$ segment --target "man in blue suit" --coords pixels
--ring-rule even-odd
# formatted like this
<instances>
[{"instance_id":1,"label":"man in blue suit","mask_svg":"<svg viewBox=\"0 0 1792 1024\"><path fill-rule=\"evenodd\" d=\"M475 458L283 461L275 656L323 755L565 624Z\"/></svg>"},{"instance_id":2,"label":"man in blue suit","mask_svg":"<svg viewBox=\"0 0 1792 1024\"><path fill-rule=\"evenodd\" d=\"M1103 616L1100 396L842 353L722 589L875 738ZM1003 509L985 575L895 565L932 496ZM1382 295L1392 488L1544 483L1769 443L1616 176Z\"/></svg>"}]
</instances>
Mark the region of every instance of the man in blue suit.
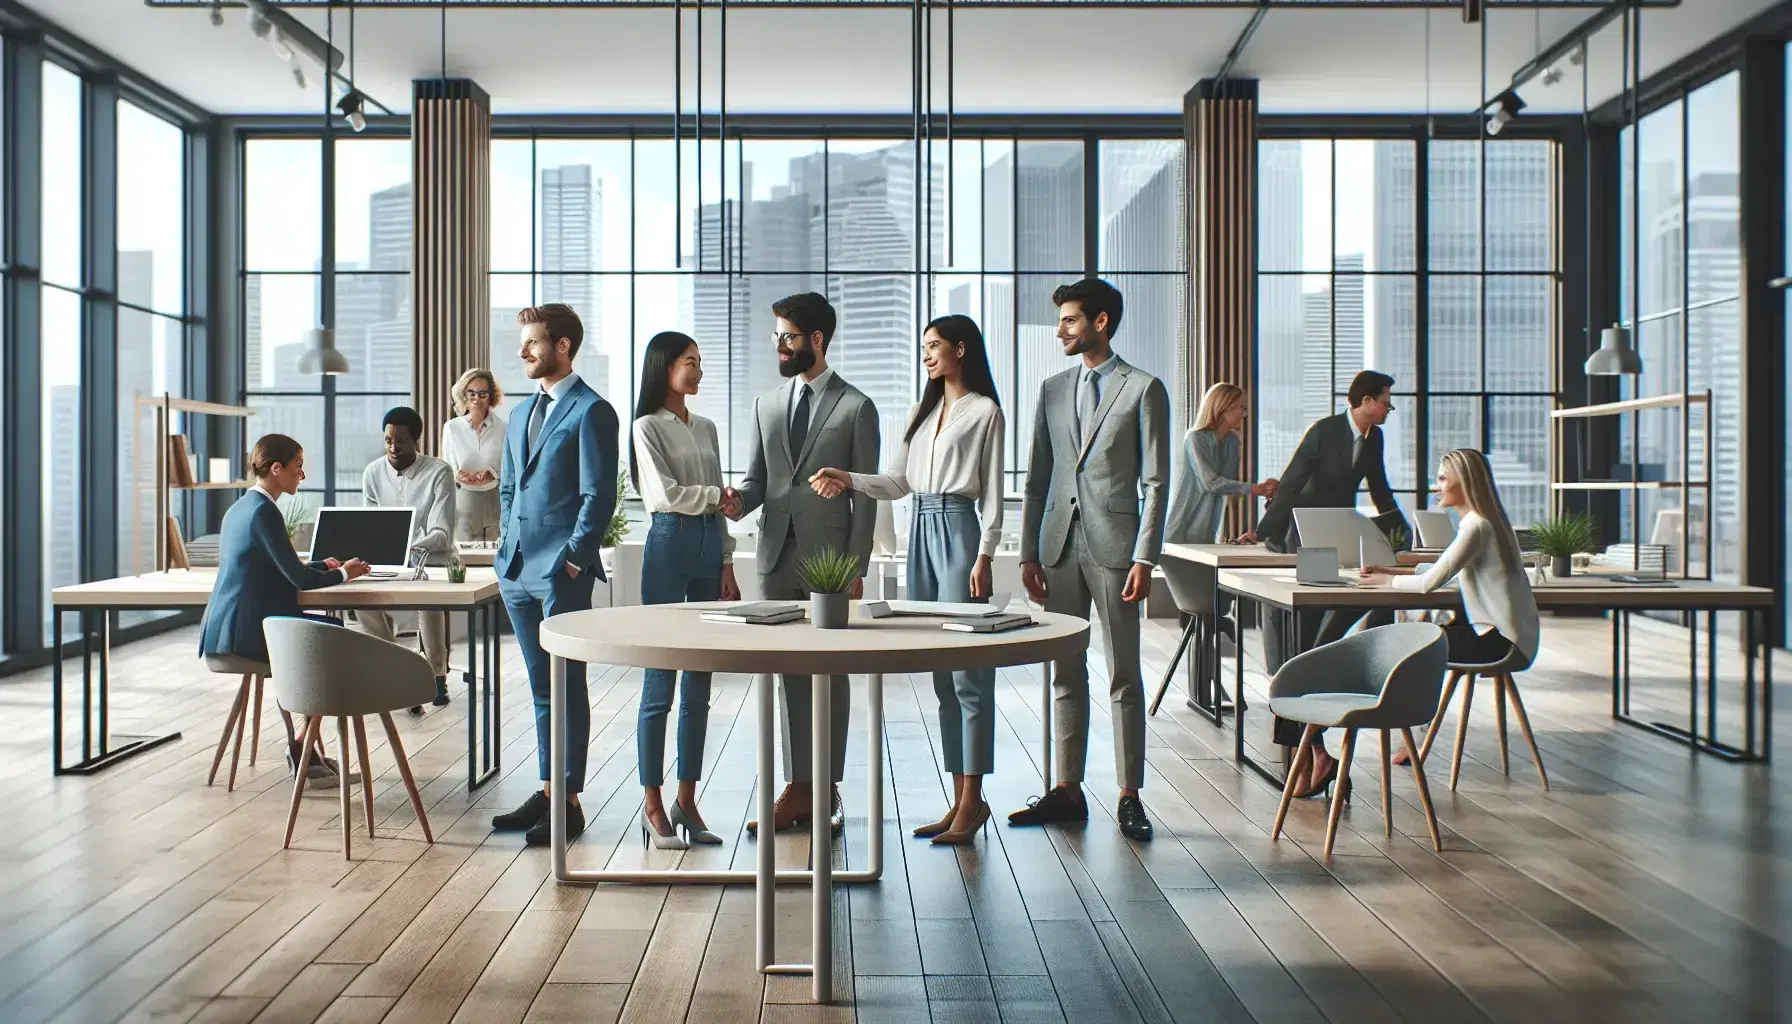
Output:
<instances>
[{"instance_id":1,"label":"man in blue suit","mask_svg":"<svg viewBox=\"0 0 1792 1024\"><path fill-rule=\"evenodd\" d=\"M550 304L520 310L521 356L527 376L541 388L522 402L508 421L500 489L500 541L495 561L500 587L527 670L534 699L541 789L514 811L493 817L495 830L525 830L528 845L546 845L550 840L548 812L553 795L567 801L567 838L579 836L586 824L578 801L585 779L590 720L585 664L571 661L566 670L567 777L550 781L550 657L539 645L539 629L545 617L590 608L594 581L606 578L600 559L601 542L617 502L619 420L611 405L572 370L584 334L579 316L566 304Z\"/></svg>"}]
</instances>

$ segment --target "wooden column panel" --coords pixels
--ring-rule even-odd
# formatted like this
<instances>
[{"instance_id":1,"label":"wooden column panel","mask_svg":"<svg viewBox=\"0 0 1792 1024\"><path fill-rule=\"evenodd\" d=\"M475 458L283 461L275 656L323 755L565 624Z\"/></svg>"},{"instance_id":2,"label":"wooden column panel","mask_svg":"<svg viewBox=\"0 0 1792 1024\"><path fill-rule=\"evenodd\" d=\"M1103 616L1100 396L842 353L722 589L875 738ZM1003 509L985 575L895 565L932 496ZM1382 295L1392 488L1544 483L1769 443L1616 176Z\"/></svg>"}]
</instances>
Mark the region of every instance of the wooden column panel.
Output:
<instances>
[{"instance_id":1,"label":"wooden column panel","mask_svg":"<svg viewBox=\"0 0 1792 1024\"><path fill-rule=\"evenodd\" d=\"M1184 97L1186 190L1189 235L1188 258L1189 343L1185 357L1186 393L1177 397L1191 426L1202 395L1214 382L1227 381L1243 387L1256 407L1258 154L1258 82L1253 79L1203 79ZM1242 476L1255 479L1255 418L1246 422L1241 451ZM1231 502L1222 532L1228 536L1248 526L1245 503Z\"/></svg>"},{"instance_id":2,"label":"wooden column panel","mask_svg":"<svg viewBox=\"0 0 1792 1024\"><path fill-rule=\"evenodd\" d=\"M426 79L413 82L413 264L412 269L413 401L424 422L423 450L439 454L441 426L454 415L448 391L463 371L490 363L489 258L491 117L489 96L469 79Z\"/></svg>"}]
</instances>

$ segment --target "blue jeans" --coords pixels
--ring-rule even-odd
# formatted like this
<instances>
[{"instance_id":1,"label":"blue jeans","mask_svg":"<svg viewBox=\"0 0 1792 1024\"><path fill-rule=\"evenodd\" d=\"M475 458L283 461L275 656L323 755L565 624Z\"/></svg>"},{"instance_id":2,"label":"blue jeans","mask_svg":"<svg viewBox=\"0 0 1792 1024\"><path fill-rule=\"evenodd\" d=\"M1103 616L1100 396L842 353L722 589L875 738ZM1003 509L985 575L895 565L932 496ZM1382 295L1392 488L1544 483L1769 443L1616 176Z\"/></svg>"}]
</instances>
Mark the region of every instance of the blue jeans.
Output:
<instances>
[{"instance_id":1,"label":"blue jeans","mask_svg":"<svg viewBox=\"0 0 1792 1024\"><path fill-rule=\"evenodd\" d=\"M643 605L677 604L687 601L715 601L721 594L723 524L719 515L693 516L655 512L643 551L641 597ZM669 669L645 669L637 725L638 774L641 785L656 788L663 783L666 730L677 674ZM712 681L711 673L686 671L679 691L679 717L677 735L677 776L680 781L700 780Z\"/></svg>"},{"instance_id":2,"label":"blue jeans","mask_svg":"<svg viewBox=\"0 0 1792 1024\"><path fill-rule=\"evenodd\" d=\"M550 780L551 703L550 655L539 645L539 630L544 619L559 613L590 609L595 575L587 570L573 579L563 569L547 579L500 579L500 594L505 603L528 675L534 703L540 780ZM586 663L569 660L566 665L566 779L556 795L581 792L585 781L590 729L590 714Z\"/></svg>"},{"instance_id":3,"label":"blue jeans","mask_svg":"<svg viewBox=\"0 0 1792 1024\"><path fill-rule=\"evenodd\" d=\"M970 602L970 574L977 561L982 532L973 500L961 495L915 494L908 560L908 595L914 601ZM995 669L934 672L934 687L938 698L943 767L951 774L982 775L992 772L996 722Z\"/></svg>"}]
</instances>

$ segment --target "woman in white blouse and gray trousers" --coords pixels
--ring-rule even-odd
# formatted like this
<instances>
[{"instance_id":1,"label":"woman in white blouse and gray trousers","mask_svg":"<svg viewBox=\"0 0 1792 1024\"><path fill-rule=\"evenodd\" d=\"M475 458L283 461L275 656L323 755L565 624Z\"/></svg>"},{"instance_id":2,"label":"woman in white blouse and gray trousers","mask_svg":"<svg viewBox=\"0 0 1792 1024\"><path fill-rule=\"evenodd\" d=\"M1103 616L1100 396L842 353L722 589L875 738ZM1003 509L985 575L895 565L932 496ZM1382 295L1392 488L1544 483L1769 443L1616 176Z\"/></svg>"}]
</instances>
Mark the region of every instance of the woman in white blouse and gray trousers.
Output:
<instances>
[{"instance_id":1,"label":"woman in white blouse and gray trousers","mask_svg":"<svg viewBox=\"0 0 1792 1024\"><path fill-rule=\"evenodd\" d=\"M911 600L954 602L985 601L992 592L992 558L1001 541L1003 517L1004 422L980 330L969 317L953 314L933 320L924 331L922 357L929 379L921 400L912 412L894 472L878 475L856 474L833 468L818 471L810 481L816 492L830 498L852 488L880 500L896 500L913 493L914 507L908 554L908 595ZM914 834L944 845L967 844L988 820L989 808L982 796L982 776L992 771L996 713L994 669L935 672L944 763L955 779L955 804L940 821L914 829Z\"/></svg>"},{"instance_id":2,"label":"woman in white blouse and gray trousers","mask_svg":"<svg viewBox=\"0 0 1792 1024\"><path fill-rule=\"evenodd\" d=\"M688 410L687 398L697 393L703 372L696 342L680 332L662 332L650 340L644 355L636 413L632 426L631 467L635 486L651 519L641 567L641 598L644 605L740 599L732 564L734 542L723 521L723 481L716 427L712 421ZM707 672L684 672L680 686L677 737L678 795L669 811L662 799L666 732L676 679L673 670L645 669L637 726L638 773L645 792L642 825L643 840L660 849L687 849L690 843L719 844L722 840L707 829L696 807L696 783L701 779L712 676Z\"/></svg>"},{"instance_id":3,"label":"woman in white blouse and gray trousers","mask_svg":"<svg viewBox=\"0 0 1792 1024\"><path fill-rule=\"evenodd\" d=\"M442 458L454 473L456 522L453 542L497 541L499 525L499 477L502 466L506 428L504 420L494 411L504 397L490 369L473 367L461 375L451 391L452 404L458 415L443 426L442 437Z\"/></svg>"}]
</instances>

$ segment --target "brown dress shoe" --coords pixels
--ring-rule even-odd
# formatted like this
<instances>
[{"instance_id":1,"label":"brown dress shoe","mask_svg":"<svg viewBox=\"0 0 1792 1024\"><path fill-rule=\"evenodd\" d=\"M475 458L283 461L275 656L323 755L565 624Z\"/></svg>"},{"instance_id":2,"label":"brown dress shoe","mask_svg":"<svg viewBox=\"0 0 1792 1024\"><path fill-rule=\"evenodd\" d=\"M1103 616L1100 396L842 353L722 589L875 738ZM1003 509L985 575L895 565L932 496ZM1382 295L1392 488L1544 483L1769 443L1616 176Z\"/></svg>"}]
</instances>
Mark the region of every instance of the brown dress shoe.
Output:
<instances>
[{"instance_id":1,"label":"brown dress shoe","mask_svg":"<svg viewBox=\"0 0 1792 1024\"><path fill-rule=\"evenodd\" d=\"M799 825L808 824L812 818L812 795L806 790L799 791L795 784L787 784L774 803L773 831L780 833ZM750 820L746 825L749 835L757 836L757 820Z\"/></svg>"}]
</instances>

